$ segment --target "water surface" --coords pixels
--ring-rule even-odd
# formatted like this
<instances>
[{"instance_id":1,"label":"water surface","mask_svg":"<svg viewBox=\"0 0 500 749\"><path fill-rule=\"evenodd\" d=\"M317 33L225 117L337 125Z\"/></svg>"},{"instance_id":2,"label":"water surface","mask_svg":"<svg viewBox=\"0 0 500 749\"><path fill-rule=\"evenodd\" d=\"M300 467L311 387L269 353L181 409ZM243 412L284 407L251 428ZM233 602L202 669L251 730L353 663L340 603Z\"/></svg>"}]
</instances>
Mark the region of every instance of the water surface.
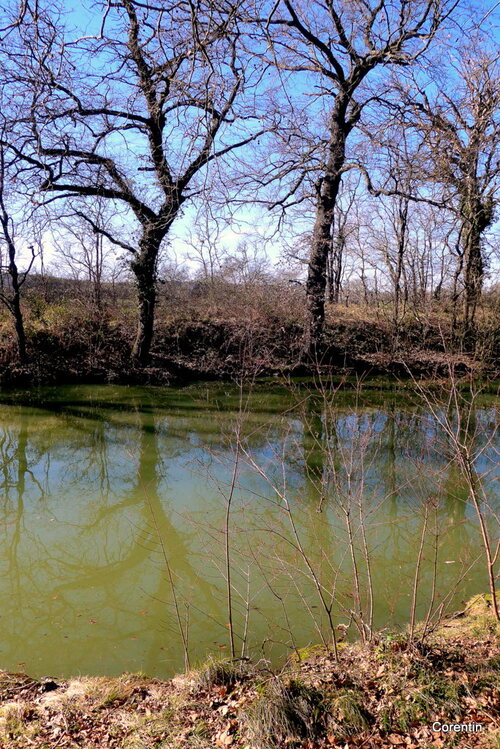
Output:
<instances>
[{"instance_id":1,"label":"water surface","mask_svg":"<svg viewBox=\"0 0 500 749\"><path fill-rule=\"evenodd\" d=\"M417 617L436 612L443 601L451 611L473 594L487 589L476 515L445 436L431 412L397 391L339 392L324 399L304 387L285 388L259 382L249 396L231 385L200 384L184 388L138 388L115 386L71 386L2 395L0 410L0 523L0 667L37 675L118 674L126 670L167 677L184 667L183 638L192 664L201 661L208 652L229 653L225 531L229 498L229 556L236 651L276 660L296 648L329 636L329 620L325 610L334 591L333 622L356 629L360 609L366 622L370 614L370 585L373 592L373 627L404 627L409 620L419 548L422 560L417 582ZM476 471L486 475L483 508L492 537L498 532L495 514L500 508L495 444L491 443L496 417L492 399L485 398L470 411L466 427L477 451Z\"/></svg>"}]
</instances>

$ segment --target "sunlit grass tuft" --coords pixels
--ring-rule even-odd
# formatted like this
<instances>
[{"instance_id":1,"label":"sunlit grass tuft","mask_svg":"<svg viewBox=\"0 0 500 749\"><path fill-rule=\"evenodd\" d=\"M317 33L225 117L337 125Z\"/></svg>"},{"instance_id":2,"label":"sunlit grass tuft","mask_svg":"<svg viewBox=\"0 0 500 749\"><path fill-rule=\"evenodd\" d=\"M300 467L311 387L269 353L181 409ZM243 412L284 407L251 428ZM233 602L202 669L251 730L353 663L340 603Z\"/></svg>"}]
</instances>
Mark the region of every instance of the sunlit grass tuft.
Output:
<instances>
[{"instance_id":1,"label":"sunlit grass tuft","mask_svg":"<svg viewBox=\"0 0 500 749\"><path fill-rule=\"evenodd\" d=\"M312 740L321 734L325 724L326 712L323 693L297 679L285 681L277 676L269 682L247 715L247 726L252 745L259 749L273 749L277 746L293 746L294 742L301 742L307 739Z\"/></svg>"},{"instance_id":2,"label":"sunlit grass tuft","mask_svg":"<svg viewBox=\"0 0 500 749\"><path fill-rule=\"evenodd\" d=\"M231 688L238 682L246 679L255 671L250 663L245 659L237 659L227 660L210 657L194 674L194 681L197 688L206 690L208 691L216 687L222 687Z\"/></svg>"}]
</instances>

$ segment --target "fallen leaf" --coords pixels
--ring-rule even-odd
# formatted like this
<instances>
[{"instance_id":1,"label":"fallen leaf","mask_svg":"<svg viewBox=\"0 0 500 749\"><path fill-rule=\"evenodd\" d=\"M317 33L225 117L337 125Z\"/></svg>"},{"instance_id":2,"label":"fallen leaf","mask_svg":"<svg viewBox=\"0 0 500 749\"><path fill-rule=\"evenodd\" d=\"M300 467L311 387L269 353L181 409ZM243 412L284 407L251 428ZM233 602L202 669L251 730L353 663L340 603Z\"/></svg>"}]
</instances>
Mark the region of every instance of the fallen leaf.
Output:
<instances>
[{"instance_id":1,"label":"fallen leaf","mask_svg":"<svg viewBox=\"0 0 500 749\"><path fill-rule=\"evenodd\" d=\"M390 744L395 746L400 745L404 745L404 740L402 736L394 734L389 734L387 738Z\"/></svg>"},{"instance_id":2,"label":"fallen leaf","mask_svg":"<svg viewBox=\"0 0 500 749\"><path fill-rule=\"evenodd\" d=\"M231 745L233 742L234 738L227 730L218 734L216 738L216 745L223 747Z\"/></svg>"}]
</instances>

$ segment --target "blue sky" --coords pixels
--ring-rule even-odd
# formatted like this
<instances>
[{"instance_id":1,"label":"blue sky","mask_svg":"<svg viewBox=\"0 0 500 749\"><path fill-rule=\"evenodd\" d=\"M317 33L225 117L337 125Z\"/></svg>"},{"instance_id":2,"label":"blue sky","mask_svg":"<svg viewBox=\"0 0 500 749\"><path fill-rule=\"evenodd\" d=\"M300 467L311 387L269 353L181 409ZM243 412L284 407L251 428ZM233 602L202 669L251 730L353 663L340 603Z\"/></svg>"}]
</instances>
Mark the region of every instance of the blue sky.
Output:
<instances>
[{"instance_id":1,"label":"blue sky","mask_svg":"<svg viewBox=\"0 0 500 749\"><path fill-rule=\"evenodd\" d=\"M278 263L284 246L293 241L293 234L300 235L312 226L313 212L310 205L303 204L301 215L295 213L293 228L290 222L280 226L280 233L276 234L278 214L271 214L263 207L246 205L239 208L232 220L226 220L218 235L218 241L229 250L234 250L241 241L258 242L265 250L272 263ZM182 262L186 255L192 255L192 240L196 238L196 224L198 209L197 205L187 205L183 213L174 224L168 243L170 253ZM74 28L73 32L76 37L99 34L102 15L95 12L90 3L78 3L64 4L64 13L66 25ZM483 20L488 34L493 41L499 42L500 2L473 1L468 10L463 10L463 15L476 20ZM318 106L311 106L308 96L310 83L305 76L295 77L295 96L310 106L314 118L318 115ZM454 21L450 26L445 36L456 48L456 56L460 57L460 31ZM54 258L51 236L48 232L45 236L45 261L51 263ZM249 158L248 154L241 153L241 159ZM201 232L204 228L204 220L198 228ZM188 267L193 265L187 260Z\"/></svg>"}]
</instances>

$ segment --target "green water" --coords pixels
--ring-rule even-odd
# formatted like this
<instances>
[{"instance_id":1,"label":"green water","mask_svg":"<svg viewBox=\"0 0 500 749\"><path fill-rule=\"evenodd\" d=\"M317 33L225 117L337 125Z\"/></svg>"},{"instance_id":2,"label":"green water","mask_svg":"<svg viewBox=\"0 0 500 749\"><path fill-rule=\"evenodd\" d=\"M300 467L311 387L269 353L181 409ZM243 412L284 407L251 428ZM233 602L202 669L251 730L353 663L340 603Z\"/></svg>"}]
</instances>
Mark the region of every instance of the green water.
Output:
<instances>
[{"instance_id":1,"label":"green water","mask_svg":"<svg viewBox=\"0 0 500 749\"><path fill-rule=\"evenodd\" d=\"M333 623L350 624L353 637L360 607L365 620L369 619L371 579L374 627L403 627L408 621L420 546L422 562L418 577L417 617L426 617L433 591L433 612L444 602L452 611L473 594L488 589L474 507L450 454L450 445L434 416L398 391L367 389L360 396L344 391L322 399L303 386L288 388L260 382L248 397L232 385L195 385L185 388L139 388L110 386L79 386L2 394L0 408L0 526L0 668L24 670L34 675L118 674L126 670L166 677L184 668L181 628L192 665L211 652L229 654L225 529L227 501L230 497L229 554L236 651L275 661L291 651L330 635L326 610L334 590ZM476 471L486 475L483 509L492 538L499 534L495 514L500 507L495 443L491 443L496 417L493 398L485 398L470 411L466 429L477 450Z\"/></svg>"}]
</instances>

